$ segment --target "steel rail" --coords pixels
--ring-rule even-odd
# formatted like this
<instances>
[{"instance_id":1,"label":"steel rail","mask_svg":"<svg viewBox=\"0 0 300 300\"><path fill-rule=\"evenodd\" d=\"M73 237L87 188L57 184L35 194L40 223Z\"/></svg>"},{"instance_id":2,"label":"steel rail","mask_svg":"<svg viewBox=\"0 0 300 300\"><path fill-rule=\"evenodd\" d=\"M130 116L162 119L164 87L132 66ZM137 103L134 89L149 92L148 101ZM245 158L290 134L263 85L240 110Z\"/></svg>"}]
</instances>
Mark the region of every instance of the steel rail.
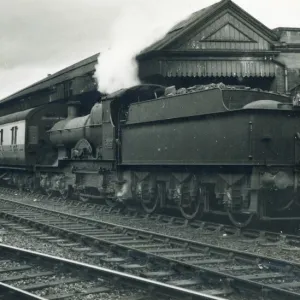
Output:
<instances>
[{"instance_id":1,"label":"steel rail","mask_svg":"<svg viewBox=\"0 0 300 300\"><path fill-rule=\"evenodd\" d=\"M15 299L30 300L47 300L47 298L41 297L23 290L7 284L0 282L0 299L2 295L4 296L8 294L12 295L11 296L11 298L14 297Z\"/></svg>"},{"instance_id":2,"label":"steel rail","mask_svg":"<svg viewBox=\"0 0 300 300\"><path fill-rule=\"evenodd\" d=\"M74 225L80 223L102 229L110 230L110 235L117 233L135 240L140 239L146 241L157 241L165 243L170 247L175 247L182 246L182 252L187 251L194 254L212 253L229 259L241 262L255 264L261 264L277 271L276 276L285 277L284 270L288 270L286 277L288 277L293 273L299 285L300 264L290 262L252 254L216 246L175 237L171 237L164 235L129 227L96 220L88 218L55 211L36 206L10 200L2 199L3 203L9 203L15 206L28 208L32 210L19 215L17 210L7 209L3 208L1 214L10 216L16 219L25 221L30 224L39 226L50 231L60 232L80 239L89 244L105 245L111 248L112 246L116 249L122 249L130 252L132 256L146 257L153 261L176 265L197 273L201 276L208 276L229 282L231 286L244 290L250 289L258 293L268 294L272 296L287 299L299 299L300 294L287 289L279 288L275 285L262 283L255 281L255 276L250 280L242 276L235 276L227 272L192 264L188 262L178 260L174 254L174 258L155 254L155 251L150 252L129 245L123 244L117 240L109 240L80 232L80 230L64 228L59 227L59 222L56 216L62 216L69 221L75 221ZM41 211L55 217L57 221L58 226L36 219L33 213L35 211ZM263 279L268 279L268 274L263 276ZM275 275L270 272L270 278ZM277 275L278 269L282 274ZM297 282L293 286L298 287Z\"/></svg>"},{"instance_id":3,"label":"steel rail","mask_svg":"<svg viewBox=\"0 0 300 300\"><path fill-rule=\"evenodd\" d=\"M150 215L145 213L144 211L131 209L123 211L121 209L99 204L83 203L82 202L68 199L63 200L57 197L49 198L45 195L37 194L33 195L25 192L25 196L34 197L45 199L62 206L68 205L71 207L91 211L96 211L105 214L115 214L124 216L124 218L129 217L137 220L146 219L161 223L162 224L189 226L193 228L213 234L217 232L231 235L242 236L256 240L270 242L282 242L296 244L300 244L300 235L289 234L281 231L277 232L266 230L262 230L247 228L238 228L229 224L224 224L208 221L194 220L190 221L180 217L156 213ZM16 191L10 188L2 188L3 192L15 197ZM24 193L22 192L22 197Z\"/></svg>"},{"instance_id":4,"label":"steel rail","mask_svg":"<svg viewBox=\"0 0 300 300\"><path fill-rule=\"evenodd\" d=\"M213 300L226 300L223 298L212 296L178 287L173 286L148 279L139 277L109 269L88 264L59 257L41 253L4 244L0 243L1 256L7 254L11 258L17 258L18 261L20 258L27 260L33 260L43 264L63 266L68 270L73 270L76 274L82 272L90 277L96 276L100 276L113 283L118 285L123 284L131 287L144 289L148 293L155 295L167 295L175 298L176 299L190 299ZM19 289L6 284L0 283L0 288L1 288L27 296L27 298L20 298L23 299L38 299L43 300L48 298L39 297Z\"/></svg>"}]
</instances>

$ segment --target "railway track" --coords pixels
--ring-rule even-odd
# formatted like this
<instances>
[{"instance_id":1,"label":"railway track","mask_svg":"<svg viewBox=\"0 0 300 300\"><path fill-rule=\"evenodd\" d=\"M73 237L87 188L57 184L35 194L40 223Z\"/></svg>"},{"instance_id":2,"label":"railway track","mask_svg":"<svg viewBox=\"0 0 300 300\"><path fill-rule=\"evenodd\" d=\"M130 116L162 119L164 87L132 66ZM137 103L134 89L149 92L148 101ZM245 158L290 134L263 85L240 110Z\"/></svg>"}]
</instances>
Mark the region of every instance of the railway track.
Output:
<instances>
[{"instance_id":1,"label":"railway track","mask_svg":"<svg viewBox=\"0 0 300 300\"><path fill-rule=\"evenodd\" d=\"M6 199L0 199L1 215L9 220L1 223L5 226L9 226L31 234L46 241L55 242L62 246L69 247L73 251L83 251L87 256L96 258L100 262L112 265L115 269L168 284L174 287L183 287L192 292L197 292L234 299L252 296L248 299L259 296L265 299L300 299L300 264L285 261L242 252L151 232L104 222L87 217L73 215L18 202ZM13 226L12 220L23 224ZM28 229L27 225L31 226L40 230ZM69 243L71 238L74 243Z\"/></svg>"},{"instance_id":2,"label":"railway track","mask_svg":"<svg viewBox=\"0 0 300 300\"><path fill-rule=\"evenodd\" d=\"M148 300L152 297L159 297L159 299L191 299L214 300L221 300L221 298L213 297L190 291L180 288L119 272L99 267L62 258L10 246L4 244L0 244L0 299L26 299L30 300L37 299L42 300L47 299L51 300L68 299L103 299L121 299L118 290L122 291L122 299L131 299ZM132 288L139 292L131 292ZM95 298L90 297L95 294Z\"/></svg>"},{"instance_id":3,"label":"railway track","mask_svg":"<svg viewBox=\"0 0 300 300\"><path fill-rule=\"evenodd\" d=\"M141 210L137 211L136 208L123 211L119 208L114 208L104 205L89 203L83 203L79 201L67 199L63 200L55 197L49 199L46 195L25 193L23 191L22 195L25 199L29 198L31 204L33 198L42 204L49 204L56 209L63 208L64 210L69 209L74 215L87 215L97 217L95 213L101 213L101 217L104 215L115 215L120 220L129 221L133 226L135 221L138 223L142 220L152 221L158 226L163 225L189 227L199 230L199 233L206 235L211 235L215 234L233 236L249 239L246 243L252 241L260 243L262 245L275 246L278 244L300 246L300 235L289 234L281 230L276 232L273 231L247 228L238 228L231 225L206 221L201 221L197 220L189 221L181 217L177 217L163 214L153 214L149 215ZM20 194L15 190L8 188L2 188L0 191L0 197L5 197L9 196L18 199L20 198Z\"/></svg>"}]
</instances>

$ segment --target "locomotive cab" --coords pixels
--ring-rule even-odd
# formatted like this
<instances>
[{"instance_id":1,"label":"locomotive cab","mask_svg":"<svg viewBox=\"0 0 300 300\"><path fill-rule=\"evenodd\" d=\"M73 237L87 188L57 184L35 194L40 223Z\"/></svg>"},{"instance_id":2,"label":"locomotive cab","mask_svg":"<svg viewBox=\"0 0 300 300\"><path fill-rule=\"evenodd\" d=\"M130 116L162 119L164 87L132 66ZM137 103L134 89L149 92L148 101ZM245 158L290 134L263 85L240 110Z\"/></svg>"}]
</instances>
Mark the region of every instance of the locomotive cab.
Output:
<instances>
[{"instance_id":1,"label":"locomotive cab","mask_svg":"<svg viewBox=\"0 0 300 300\"><path fill-rule=\"evenodd\" d=\"M146 84L138 85L128 89L123 89L114 93L109 95L104 102L104 106L109 101L109 109L107 106L107 111L110 110L110 121L115 130L110 133L114 135L114 139L117 141L116 145L116 152L115 156L118 162L122 161L121 160L121 152L120 148L122 143L121 136L121 131L120 125L126 122L128 117L130 105L133 103L135 103L157 98L163 96L165 91L165 87L158 85Z\"/></svg>"},{"instance_id":2,"label":"locomotive cab","mask_svg":"<svg viewBox=\"0 0 300 300\"><path fill-rule=\"evenodd\" d=\"M128 112L129 108L132 103L140 102L157 98L163 96L165 91L165 87L159 85L143 84L144 85L139 85L128 89L124 89L110 95L107 99L112 99L110 106L111 112L111 121L113 126L117 127L117 124L126 122L127 120Z\"/></svg>"}]
</instances>

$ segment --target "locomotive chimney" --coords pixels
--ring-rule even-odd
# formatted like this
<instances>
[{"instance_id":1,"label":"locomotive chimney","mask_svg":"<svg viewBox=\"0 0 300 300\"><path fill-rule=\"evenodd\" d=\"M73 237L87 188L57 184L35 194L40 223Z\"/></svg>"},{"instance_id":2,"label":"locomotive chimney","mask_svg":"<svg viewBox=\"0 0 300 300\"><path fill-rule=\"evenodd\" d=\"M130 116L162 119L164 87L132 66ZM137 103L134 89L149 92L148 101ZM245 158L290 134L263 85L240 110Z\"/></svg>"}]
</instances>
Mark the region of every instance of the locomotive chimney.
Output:
<instances>
[{"instance_id":1,"label":"locomotive chimney","mask_svg":"<svg viewBox=\"0 0 300 300\"><path fill-rule=\"evenodd\" d=\"M70 101L67 103L68 107L68 119L76 118L78 115L79 105L80 107L80 102L78 101Z\"/></svg>"}]
</instances>

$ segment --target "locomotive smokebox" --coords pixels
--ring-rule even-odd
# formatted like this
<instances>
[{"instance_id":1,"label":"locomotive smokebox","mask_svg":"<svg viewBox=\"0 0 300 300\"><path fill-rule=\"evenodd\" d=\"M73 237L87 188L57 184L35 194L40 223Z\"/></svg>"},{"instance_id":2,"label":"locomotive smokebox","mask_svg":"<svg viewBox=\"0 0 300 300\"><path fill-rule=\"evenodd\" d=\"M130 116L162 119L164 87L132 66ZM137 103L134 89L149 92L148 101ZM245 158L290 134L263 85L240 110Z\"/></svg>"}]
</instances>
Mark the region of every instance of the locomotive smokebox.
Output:
<instances>
[{"instance_id":1,"label":"locomotive smokebox","mask_svg":"<svg viewBox=\"0 0 300 300\"><path fill-rule=\"evenodd\" d=\"M68 116L67 118L69 119L76 118L78 115L80 103L79 101L70 101L67 103L68 107Z\"/></svg>"}]
</instances>

